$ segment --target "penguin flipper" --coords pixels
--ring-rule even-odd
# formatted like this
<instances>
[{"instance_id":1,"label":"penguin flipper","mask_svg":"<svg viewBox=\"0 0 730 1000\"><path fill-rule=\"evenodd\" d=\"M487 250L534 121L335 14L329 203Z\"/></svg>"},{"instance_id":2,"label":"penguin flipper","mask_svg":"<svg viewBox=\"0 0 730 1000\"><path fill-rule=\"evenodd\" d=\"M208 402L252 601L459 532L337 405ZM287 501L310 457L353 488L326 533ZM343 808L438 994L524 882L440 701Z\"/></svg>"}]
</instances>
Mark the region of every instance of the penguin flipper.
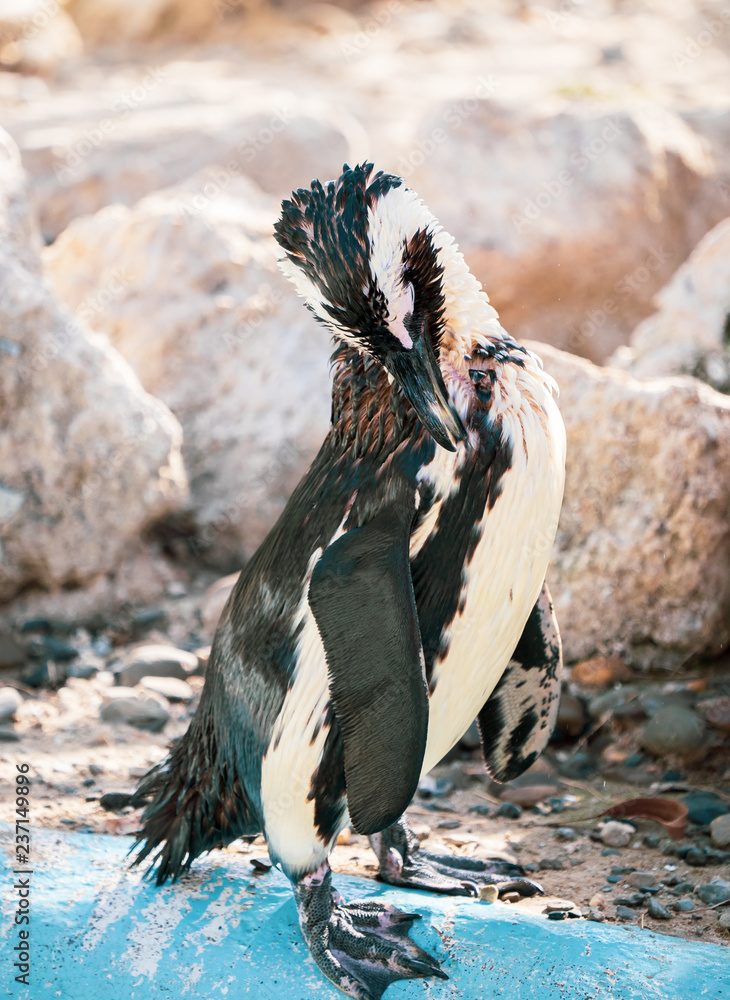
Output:
<instances>
[{"instance_id":1,"label":"penguin flipper","mask_svg":"<svg viewBox=\"0 0 730 1000\"><path fill-rule=\"evenodd\" d=\"M328 667L331 700L343 740L348 809L354 829L361 834L374 833L394 823L407 807L416 791L425 750L428 724L428 696L420 634L408 556L409 535L416 503L412 494L396 500L363 525L349 530L327 548L314 569L309 590L309 603L323 641Z\"/></svg>"},{"instance_id":2,"label":"penguin flipper","mask_svg":"<svg viewBox=\"0 0 730 1000\"><path fill-rule=\"evenodd\" d=\"M560 636L548 586L544 583L541 593L530 615L508 666L477 718L484 759L489 773L497 781L504 782L513 779L529 768L546 747L554 728L558 712L562 667L562 650Z\"/></svg>"}]
</instances>

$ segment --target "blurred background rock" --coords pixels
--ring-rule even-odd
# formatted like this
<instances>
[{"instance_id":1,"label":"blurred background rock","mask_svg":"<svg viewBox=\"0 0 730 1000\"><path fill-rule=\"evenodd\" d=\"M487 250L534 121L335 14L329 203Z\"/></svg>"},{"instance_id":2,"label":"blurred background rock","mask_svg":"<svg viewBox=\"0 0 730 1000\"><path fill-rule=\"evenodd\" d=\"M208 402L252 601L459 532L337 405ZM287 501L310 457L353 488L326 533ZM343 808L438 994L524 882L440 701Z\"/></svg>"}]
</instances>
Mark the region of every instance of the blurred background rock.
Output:
<instances>
[{"instance_id":1,"label":"blurred background rock","mask_svg":"<svg viewBox=\"0 0 730 1000\"><path fill-rule=\"evenodd\" d=\"M230 581L270 528L325 435L329 419L328 341L278 273L271 230L280 199L311 179L336 177L344 162L365 159L405 177L459 242L510 333L531 339L560 384L569 440L566 498L550 576L569 662L616 654L638 669L667 669L727 653L730 623L730 7L693 0L545 0L302 3L233 0L0 0L0 358L0 595L9 669L55 662L40 641L27 652L34 621L46 621L44 635L84 626L76 647L97 643L96 659L146 633L192 650L210 637Z\"/></svg>"}]
</instances>

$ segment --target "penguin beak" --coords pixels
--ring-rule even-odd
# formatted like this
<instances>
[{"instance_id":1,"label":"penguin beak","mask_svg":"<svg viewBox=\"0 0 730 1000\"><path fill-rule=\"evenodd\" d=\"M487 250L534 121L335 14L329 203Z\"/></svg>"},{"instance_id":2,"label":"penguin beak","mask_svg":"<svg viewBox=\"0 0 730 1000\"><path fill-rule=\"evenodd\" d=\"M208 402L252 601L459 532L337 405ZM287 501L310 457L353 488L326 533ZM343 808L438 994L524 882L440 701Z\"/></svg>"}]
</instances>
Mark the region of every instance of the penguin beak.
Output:
<instances>
[{"instance_id":1,"label":"penguin beak","mask_svg":"<svg viewBox=\"0 0 730 1000\"><path fill-rule=\"evenodd\" d=\"M426 429L438 444L446 450L454 452L458 442L466 439L467 434L460 417L450 400L426 329L411 348L401 352L391 352L384 360L385 367L399 384Z\"/></svg>"}]
</instances>

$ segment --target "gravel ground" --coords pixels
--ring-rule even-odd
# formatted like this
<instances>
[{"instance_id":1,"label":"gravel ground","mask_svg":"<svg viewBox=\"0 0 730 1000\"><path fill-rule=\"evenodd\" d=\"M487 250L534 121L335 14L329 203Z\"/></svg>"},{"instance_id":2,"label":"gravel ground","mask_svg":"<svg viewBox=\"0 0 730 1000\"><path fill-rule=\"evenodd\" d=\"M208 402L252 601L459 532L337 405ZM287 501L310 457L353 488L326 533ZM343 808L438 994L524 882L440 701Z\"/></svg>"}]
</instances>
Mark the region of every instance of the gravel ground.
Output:
<instances>
[{"instance_id":1,"label":"gravel ground","mask_svg":"<svg viewBox=\"0 0 730 1000\"><path fill-rule=\"evenodd\" d=\"M660 794L681 799L688 791L708 790L730 805L725 744L675 781L664 781L667 762L650 760L635 769L632 783L612 779L610 766L600 775L576 780L560 775L567 751L551 750L507 792L488 780L479 763L479 751L460 749L432 772L409 811L409 818L426 848L476 857L502 856L521 863L543 886L547 895L505 903L535 913L562 899L584 918L631 924L679 937L729 944L730 930L719 922L730 905L711 907L695 891L715 878L730 879L730 865L726 861L695 867L675 855L689 845L711 847L706 829L689 825L686 840L671 841L658 823L638 819L628 845L611 849L596 836L599 814L610 805L640 795ZM30 690L13 728L14 740L0 742L3 801L11 803L9 783L17 763L29 763L32 781L30 818L31 828L71 829L80 832L131 834L138 828L140 812L127 808L117 813L106 811L98 801L106 792L131 792L145 771L164 757L168 743L185 731L204 680L199 676L188 677L193 697L189 704L169 702L160 695L153 695L171 715L162 733L150 733L127 725L102 722L98 717L114 679L108 670L87 679L70 677L59 691ZM334 870L374 878L377 866L365 838L345 831L333 855ZM667 908L684 900L685 911L668 910L670 919L653 919L648 910L649 895L632 886L632 871L650 873L656 902ZM237 841L229 849L258 859L267 856L262 838L250 845ZM504 806L497 793L522 801L522 807L506 807L513 815L495 815ZM162 633L147 637L160 641Z\"/></svg>"}]
</instances>

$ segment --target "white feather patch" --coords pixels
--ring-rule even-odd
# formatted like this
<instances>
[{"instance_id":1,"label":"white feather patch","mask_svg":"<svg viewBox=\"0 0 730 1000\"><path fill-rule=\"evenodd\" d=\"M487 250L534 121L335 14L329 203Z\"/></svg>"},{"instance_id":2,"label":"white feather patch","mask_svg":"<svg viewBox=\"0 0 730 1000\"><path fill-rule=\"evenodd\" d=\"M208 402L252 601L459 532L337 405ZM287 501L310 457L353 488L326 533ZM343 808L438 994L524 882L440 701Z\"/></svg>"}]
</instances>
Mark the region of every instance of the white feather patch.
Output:
<instances>
[{"instance_id":1,"label":"white feather patch","mask_svg":"<svg viewBox=\"0 0 730 1000\"><path fill-rule=\"evenodd\" d=\"M350 822L346 810L341 824L330 843L323 843L315 826L315 802L308 798L313 777L320 764L330 726L324 723L330 698L325 650L315 620L308 603L308 591L313 571L324 550L318 548L310 558L302 598L295 620L301 627L294 680L274 725L268 749L262 761L261 782L261 797L266 835L270 849L289 875L314 871L327 858L339 831ZM344 533L344 523L349 513L350 506L329 545Z\"/></svg>"},{"instance_id":2,"label":"white feather patch","mask_svg":"<svg viewBox=\"0 0 730 1000\"><path fill-rule=\"evenodd\" d=\"M465 606L449 627L450 646L444 659L435 665L432 681L436 685L430 700L428 740L422 773L429 771L465 732L488 698L507 665L542 588L558 523L564 483L565 429L552 395L532 378L532 391L540 397L540 405L531 405L530 397L507 379L504 394L517 397L517 409L507 408L503 414L503 433L513 445L513 465L502 477L502 493L480 523L482 535L466 574ZM514 367L519 382L530 378L530 373Z\"/></svg>"}]
</instances>

